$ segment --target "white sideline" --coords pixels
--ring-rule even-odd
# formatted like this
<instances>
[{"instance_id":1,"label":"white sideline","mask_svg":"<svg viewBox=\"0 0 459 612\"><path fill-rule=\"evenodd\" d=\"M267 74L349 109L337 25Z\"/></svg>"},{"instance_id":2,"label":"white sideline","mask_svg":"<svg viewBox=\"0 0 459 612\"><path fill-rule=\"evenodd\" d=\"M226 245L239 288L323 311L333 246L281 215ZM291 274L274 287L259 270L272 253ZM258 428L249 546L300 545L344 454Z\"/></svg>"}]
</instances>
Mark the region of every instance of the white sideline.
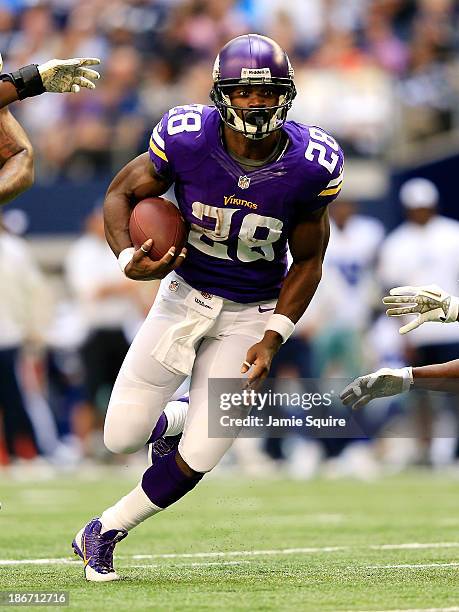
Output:
<instances>
[{"instance_id":1,"label":"white sideline","mask_svg":"<svg viewBox=\"0 0 459 612\"><path fill-rule=\"evenodd\" d=\"M455 548L459 547L459 542L444 542L422 543L415 542L413 543L391 544L360 546L362 547L342 546L312 547L277 549L259 550L231 551L220 551L189 553L173 553L138 555L118 555L117 558L122 559L184 559L215 558L245 556L265 556L299 554L329 553L353 550L392 550L415 549ZM15 565L24 565L31 564L35 565L58 564L62 563L67 564L80 563L65 556L64 558L8 559L0 559L0 566ZM385 566L374 566L380 568Z\"/></svg>"}]
</instances>

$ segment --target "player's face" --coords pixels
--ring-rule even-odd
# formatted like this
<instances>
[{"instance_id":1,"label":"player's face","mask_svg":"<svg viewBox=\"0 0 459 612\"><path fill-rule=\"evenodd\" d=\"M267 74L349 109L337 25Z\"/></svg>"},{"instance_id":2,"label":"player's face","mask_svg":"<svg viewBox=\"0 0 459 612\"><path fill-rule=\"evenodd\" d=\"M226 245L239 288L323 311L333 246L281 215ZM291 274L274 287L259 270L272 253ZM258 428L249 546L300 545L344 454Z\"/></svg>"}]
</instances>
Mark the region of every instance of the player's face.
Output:
<instances>
[{"instance_id":1,"label":"player's face","mask_svg":"<svg viewBox=\"0 0 459 612\"><path fill-rule=\"evenodd\" d=\"M232 105L241 108L266 108L278 105L279 103L279 90L268 85L252 86L245 86L241 85L233 88L228 92Z\"/></svg>"},{"instance_id":2,"label":"player's face","mask_svg":"<svg viewBox=\"0 0 459 612\"><path fill-rule=\"evenodd\" d=\"M408 219L412 222L419 225L425 225L436 213L436 208L431 208L419 207L421 208L408 209L406 214Z\"/></svg>"}]
</instances>

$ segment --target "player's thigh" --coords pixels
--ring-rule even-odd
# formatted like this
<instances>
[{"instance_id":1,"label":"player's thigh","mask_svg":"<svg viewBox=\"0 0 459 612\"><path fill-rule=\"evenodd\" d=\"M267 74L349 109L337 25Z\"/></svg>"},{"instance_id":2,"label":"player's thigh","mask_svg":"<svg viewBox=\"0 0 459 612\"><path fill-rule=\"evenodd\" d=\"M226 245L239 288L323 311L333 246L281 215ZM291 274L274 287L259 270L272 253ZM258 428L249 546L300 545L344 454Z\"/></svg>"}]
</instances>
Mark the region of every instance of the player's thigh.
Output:
<instances>
[{"instance_id":1,"label":"player's thigh","mask_svg":"<svg viewBox=\"0 0 459 612\"><path fill-rule=\"evenodd\" d=\"M234 379L245 377L240 370L247 351L258 340L252 336L240 335L232 335L219 339L208 339L204 340L198 351L191 379L190 394L190 403L183 436L179 448L179 452L188 465L197 472L206 472L214 468L234 442L234 438L216 438L208 436L209 412L209 404L208 383L209 379L230 378Z\"/></svg>"},{"instance_id":2,"label":"player's thigh","mask_svg":"<svg viewBox=\"0 0 459 612\"><path fill-rule=\"evenodd\" d=\"M105 445L113 452L123 453L138 450L146 443L156 422L168 401L184 380L184 376L172 373L152 356L153 349L161 337L170 326L177 322L177 316L152 313L145 321L134 339L118 374L111 396L106 417L104 431Z\"/></svg>"}]
</instances>

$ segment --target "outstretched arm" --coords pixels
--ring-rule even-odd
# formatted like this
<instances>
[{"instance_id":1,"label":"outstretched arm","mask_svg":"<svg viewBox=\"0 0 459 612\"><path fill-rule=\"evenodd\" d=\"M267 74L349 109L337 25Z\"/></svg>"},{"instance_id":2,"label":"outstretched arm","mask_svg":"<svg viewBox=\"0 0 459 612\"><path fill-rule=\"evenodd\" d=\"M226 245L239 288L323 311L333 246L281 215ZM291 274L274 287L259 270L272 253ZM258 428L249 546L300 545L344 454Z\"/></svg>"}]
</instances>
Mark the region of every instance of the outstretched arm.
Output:
<instances>
[{"instance_id":1,"label":"outstretched arm","mask_svg":"<svg viewBox=\"0 0 459 612\"><path fill-rule=\"evenodd\" d=\"M5 108L0 110L0 205L5 204L33 185L34 174L32 146L24 131L20 125L8 110Z\"/></svg>"},{"instance_id":2,"label":"outstretched arm","mask_svg":"<svg viewBox=\"0 0 459 612\"><path fill-rule=\"evenodd\" d=\"M41 65L32 64L7 74L1 74L0 79L0 109L15 101L38 95L45 92L63 93L68 92L79 92L81 87L95 89L95 81L101 77L97 71L86 67L101 63L98 58L73 58L66 60L51 60ZM0 54L0 73L2 70L3 62Z\"/></svg>"},{"instance_id":3,"label":"outstretched arm","mask_svg":"<svg viewBox=\"0 0 459 612\"><path fill-rule=\"evenodd\" d=\"M373 399L397 395L414 388L435 391L451 392L459 394L459 359L444 363L413 368L407 367L399 369L383 368L373 373L357 378L344 389L340 396L345 405L351 405L353 409L361 408Z\"/></svg>"}]
</instances>

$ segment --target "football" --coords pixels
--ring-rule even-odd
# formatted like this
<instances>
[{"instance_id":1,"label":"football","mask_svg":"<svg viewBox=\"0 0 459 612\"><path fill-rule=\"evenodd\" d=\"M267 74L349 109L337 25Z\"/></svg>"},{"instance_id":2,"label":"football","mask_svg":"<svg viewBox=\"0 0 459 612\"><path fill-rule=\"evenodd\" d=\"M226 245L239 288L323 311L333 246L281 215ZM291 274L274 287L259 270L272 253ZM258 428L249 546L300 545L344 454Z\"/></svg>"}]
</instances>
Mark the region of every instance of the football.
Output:
<instances>
[{"instance_id":1,"label":"football","mask_svg":"<svg viewBox=\"0 0 459 612\"><path fill-rule=\"evenodd\" d=\"M169 200L159 197L152 197L140 201L134 208L131 214L129 226L130 237L137 250L147 239L152 238L154 243L148 254L151 259L156 261L162 258L172 246L176 247L177 255L185 245L188 233L185 222L178 208Z\"/></svg>"}]
</instances>

